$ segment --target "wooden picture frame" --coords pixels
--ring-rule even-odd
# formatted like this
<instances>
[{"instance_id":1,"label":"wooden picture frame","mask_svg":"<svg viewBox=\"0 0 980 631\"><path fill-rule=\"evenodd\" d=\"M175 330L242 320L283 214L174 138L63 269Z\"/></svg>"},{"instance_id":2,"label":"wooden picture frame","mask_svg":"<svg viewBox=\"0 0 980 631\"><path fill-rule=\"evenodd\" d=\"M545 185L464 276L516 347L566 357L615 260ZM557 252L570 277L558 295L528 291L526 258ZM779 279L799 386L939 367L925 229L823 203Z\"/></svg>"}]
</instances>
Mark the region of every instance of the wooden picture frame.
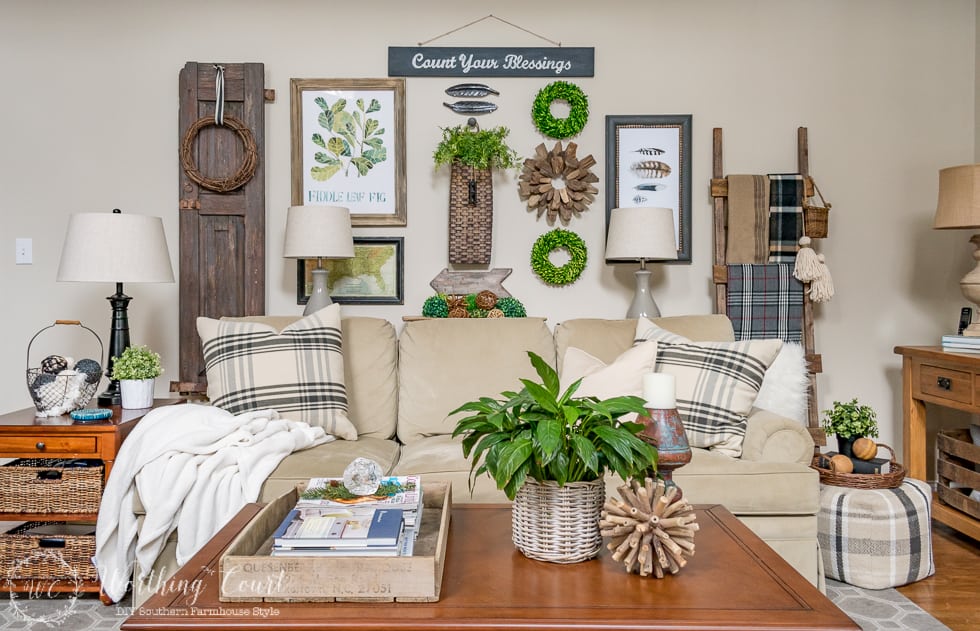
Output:
<instances>
[{"instance_id":1,"label":"wooden picture frame","mask_svg":"<svg viewBox=\"0 0 980 631\"><path fill-rule=\"evenodd\" d=\"M608 115L606 119L606 228L607 235L612 208L628 207L670 207L674 212L678 258L664 263L691 263L691 139L692 115L632 115L624 116Z\"/></svg>"},{"instance_id":2,"label":"wooden picture frame","mask_svg":"<svg viewBox=\"0 0 980 631\"><path fill-rule=\"evenodd\" d=\"M353 237L355 255L353 259L323 259L323 265L328 271L328 285L332 301L341 304L378 304L399 305L404 304L404 237ZM316 259L298 259L297 264L297 304L307 304L312 289L311 271L316 267Z\"/></svg>"},{"instance_id":3,"label":"wooden picture frame","mask_svg":"<svg viewBox=\"0 0 980 631\"><path fill-rule=\"evenodd\" d=\"M407 225L405 138L405 79L294 79L290 80L291 136L292 205L330 205L350 208L352 226L403 226Z\"/></svg>"}]
</instances>

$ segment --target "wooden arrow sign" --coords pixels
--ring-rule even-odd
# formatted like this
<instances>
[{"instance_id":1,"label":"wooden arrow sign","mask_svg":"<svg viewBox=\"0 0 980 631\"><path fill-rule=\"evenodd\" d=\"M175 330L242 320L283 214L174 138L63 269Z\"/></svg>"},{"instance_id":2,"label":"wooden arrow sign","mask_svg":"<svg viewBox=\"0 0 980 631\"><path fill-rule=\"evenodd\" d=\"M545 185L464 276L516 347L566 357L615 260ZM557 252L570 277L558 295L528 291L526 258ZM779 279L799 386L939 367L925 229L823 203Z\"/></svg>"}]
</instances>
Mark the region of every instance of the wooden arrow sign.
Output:
<instances>
[{"instance_id":1,"label":"wooden arrow sign","mask_svg":"<svg viewBox=\"0 0 980 631\"><path fill-rule=\"evenodd\" d=\"M486 271L451 271L446 268L441 271L429 284L437 293L452 294L468 294L486 290L492 291L499 297L511 297L510 293L502 286L502 282L512 273L512 268L496 268Z\"/></svg>"}]
</instances>

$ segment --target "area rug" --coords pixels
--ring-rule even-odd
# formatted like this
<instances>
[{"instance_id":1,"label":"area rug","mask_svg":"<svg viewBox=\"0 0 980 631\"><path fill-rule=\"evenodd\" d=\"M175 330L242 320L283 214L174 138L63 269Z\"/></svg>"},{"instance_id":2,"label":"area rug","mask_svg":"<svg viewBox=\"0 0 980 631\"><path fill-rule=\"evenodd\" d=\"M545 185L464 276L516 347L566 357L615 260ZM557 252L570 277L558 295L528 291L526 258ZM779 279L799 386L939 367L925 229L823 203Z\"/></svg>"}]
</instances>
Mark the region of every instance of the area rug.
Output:
<instances>
[{"instance_id":1,"label":"area rug","mask_svg":"<svg viewBox=\"0 0 980 631\"><path fill-rule=\"evenodd\" d=\"M72 601L66 598L50 598L42 594L32 598L23 593L14 601L9 600L8 594L0 593L0 630L42 631L48 629L70 629L74 631L112 631L118 629L130 613L129 598L118 605L106 607L91 595L84 596ZM867 590L827 579L827 596L866 631L941 631L950 629L893 589Z\"/></svg>"}]
</instances>

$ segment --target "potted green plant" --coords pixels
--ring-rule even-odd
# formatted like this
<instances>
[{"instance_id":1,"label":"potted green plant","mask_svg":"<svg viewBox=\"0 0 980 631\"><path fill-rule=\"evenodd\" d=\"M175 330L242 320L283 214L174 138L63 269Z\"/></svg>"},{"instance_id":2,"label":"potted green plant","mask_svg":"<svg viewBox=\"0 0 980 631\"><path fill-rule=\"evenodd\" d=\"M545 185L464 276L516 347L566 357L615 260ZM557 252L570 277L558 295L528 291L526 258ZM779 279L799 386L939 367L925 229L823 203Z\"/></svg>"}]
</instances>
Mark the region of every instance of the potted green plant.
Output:
<instances>
[{"instance_id":1,"label":"potted green plant","mask_svg":"<svg viewBox=\"0 0 980 631\"><path fill-rule=\"evenodd\" d=\"M111 379L120 381L121 401L122 407L128 409L141 409L151 407L153 403L154 383L156 377L163 373L160 355L144 346L128 346L120 356L113 358L112 374Z\"/></svg>"},{"instance_id":2,"label":"potted green plant","mask_svg":"<svg viewBox=\"0 0 980 631\"><path fill-rule=\"evenodd\" d=\"M870 406L861 404L855 398L846 404L835 400L831 409L823 411L824 416L822 424L826 433L836 435L838 440L838 452L847 456L852 457L852 446L855 439L863 437L878 437L878 429L875 412Z\"/></svg>"},{"instance_id":3,"label":"potted green plant","mask_svg":"<svg viewBox=\"0 0 980 631\"><path fill-rule=\"evenodd\" d=\"M573 397L579 386L579 380L560 393L558 373L537 354L527 352L541 382L521 378L523 388L520 392L505 391L500 400L487 397L465 403L454 411L472 413L457 421L453 436L461 436L464 456L471 459L470 488L479 475L487 473L514 503L513 540L519 551L532 558L560 562L576 562L594 557L602 543L597 523L605 494L603 475L611 470L624 479L641 476L656 467L656 449L636 436L644 425L619 420L628 413L646 414L643 400L632 395L600 400L595 397ZM554 518L563 510L575 512L574 521Z\"/></svg>"},{"instance_id":4,"label":"potted green plant","mask_svg":"<svg viewBox=\"0 0 980 631\"><path fill-rule=\"evenodd\" d=\"M506 144L505 139L509 132L508 128L502 126L481 131L474 121L473 127L459 126L442 129L442 138L432 155L436 169L446 164L451 164L449 198L449 262L455 264L489 264L491 251L493 200L492 168L510 169L520 166L521 160L516 152Z\"/></svg>"}]
</instances>

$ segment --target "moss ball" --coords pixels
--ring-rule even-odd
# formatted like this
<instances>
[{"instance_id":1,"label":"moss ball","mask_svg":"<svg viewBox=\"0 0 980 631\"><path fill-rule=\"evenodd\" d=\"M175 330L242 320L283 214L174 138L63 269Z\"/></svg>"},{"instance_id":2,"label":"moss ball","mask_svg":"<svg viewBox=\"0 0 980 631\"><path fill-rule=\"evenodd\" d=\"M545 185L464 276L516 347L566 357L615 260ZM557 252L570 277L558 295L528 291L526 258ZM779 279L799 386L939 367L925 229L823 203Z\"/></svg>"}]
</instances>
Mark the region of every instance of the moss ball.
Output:
<instances>
[{"instance_id":1,"label":"moss ball","mask_svg":"<svg viewBox=\"0 0 980 631\"><path fill-rule=\"evenodd\" d=\"M449 308L444 297L439 295L434 295L425 300L422 310L423 317L442 318L446 318L449 314Z\"/></svg>"},{"instance_id":2,"label":"moss ball","mask_svg":"<svg viewBox=\"0 0 980 631\"><path fill-rule=\"evenodd\" d=\"M496 304L496 308L500 309L504 313L505 317L526 317L527 314L524 306L518 299L511 297L499 298Z\"/></svg>"}]
</instances>

